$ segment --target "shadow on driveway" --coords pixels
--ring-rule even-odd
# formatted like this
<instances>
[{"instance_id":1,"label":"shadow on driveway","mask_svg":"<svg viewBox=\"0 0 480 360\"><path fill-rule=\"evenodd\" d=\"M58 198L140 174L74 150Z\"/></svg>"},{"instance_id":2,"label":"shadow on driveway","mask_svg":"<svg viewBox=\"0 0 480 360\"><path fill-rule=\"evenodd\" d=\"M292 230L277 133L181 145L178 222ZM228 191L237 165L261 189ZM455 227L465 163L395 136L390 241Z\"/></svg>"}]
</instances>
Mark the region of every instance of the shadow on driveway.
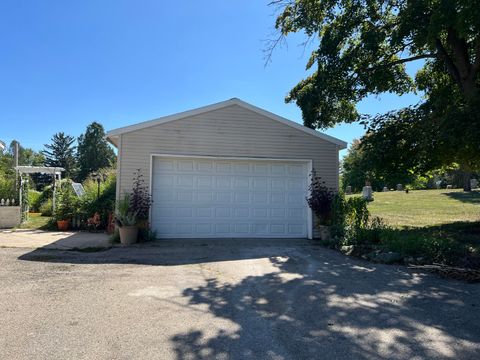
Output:
<instances>
[{"instance_id":1,"label":"shadow on driveway","mask_svg":"<svg viewBox=\"0 0 480 360\"><path fill-rule=\"evenodd\" d=\"M320 247L315 241L300 239L170 239L168 240L160 240L123 247L118 244L106 251L95 252L95 247L88 248L81 252L51 252L49 247L42 247L20 256L19 260L32 261L40 261L56 263L101 264L131 264L171 266L215 262L262 258L280 255L286 250L301 247Z\"/></svg>"},{"instance_id":2,"label":"shadow on driveway","mask_svg":"<svg viewBox=\"0 0 480 360\"><path fill-rule=\"evenodd\" d=\"M284 359L374 359L378 358L399 359L477 359L480 352L480 290L478 286L451 282L409 272L402 268L364 264L344 258L327 250L317 250L312 257L303 252L282 257L271 257L270 261L279 270L266 274L248 276L238 283L233 284L222 282L215 278L207 279L204 286L185 289L183 295L188 298L191 306L206 307L217 317L231 321L239 325L236 332L219 331L214 337L206 337L204 331L196 329L172 337L178 359L206 359L217 358L240 359L250 358L263 359L275 358Z\"/></svg>"},{"instance_id":3,"label":"shadow on driveway","mask_svg":"<svg viewBox=\"0 0 480 360\"><path fill-rule=\"evenodd\" d=\"M175 331L169 338L178 359L310 359L314 358L335 359L477 359L480 352L480 286L445 280L399 267L372 264L349 258L306 241L263 240L253 241L198 241L168 241L125 248L114 248L100 253L51 252L40 249L21 256L20 260L91 264L133 264L178 266L197 264L213 268L200 286L184 287L182 296L190 310L213 315L212 327L207 328L192 317L189 331ZM152 296L151 301L157 301L160 309L165 299ZM218 327L223 322L235 325L227 328ZM225 271L239 275L234 278L225 275Z\"/></svg>"}]
</instances>

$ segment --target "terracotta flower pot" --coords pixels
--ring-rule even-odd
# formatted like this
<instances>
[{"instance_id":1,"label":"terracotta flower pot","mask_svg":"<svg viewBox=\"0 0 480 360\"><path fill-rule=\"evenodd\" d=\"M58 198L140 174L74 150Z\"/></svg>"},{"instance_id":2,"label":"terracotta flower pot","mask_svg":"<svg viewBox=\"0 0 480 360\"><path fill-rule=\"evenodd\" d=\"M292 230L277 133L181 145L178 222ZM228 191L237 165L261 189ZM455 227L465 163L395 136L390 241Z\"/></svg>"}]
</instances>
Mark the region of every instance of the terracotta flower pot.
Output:
<instances>
[{"instance_id":1,"label":"terracotta flower pot","mask_svg":"<svg viewBox=\"0 0 480 360\"><path fill-rule=\"evenodd\" d=\"M58 220L57 222L57 226L58 230L62 231L66 231L68 230L70 225L70 221L68 220Z\"/></svg>"},{"instance_id":2,"label":"terracotta flower pot","mask_svg":"<svg viewBox=\"0 0 480 360\"><path fill-rule=\"evenodd\" d=\"M120 241L122 245L127 246L133 244L137 242L138 234L138 227L136 226L121 226L123 227L119 227L119 229Z\"/></svg>"}]
</instances>

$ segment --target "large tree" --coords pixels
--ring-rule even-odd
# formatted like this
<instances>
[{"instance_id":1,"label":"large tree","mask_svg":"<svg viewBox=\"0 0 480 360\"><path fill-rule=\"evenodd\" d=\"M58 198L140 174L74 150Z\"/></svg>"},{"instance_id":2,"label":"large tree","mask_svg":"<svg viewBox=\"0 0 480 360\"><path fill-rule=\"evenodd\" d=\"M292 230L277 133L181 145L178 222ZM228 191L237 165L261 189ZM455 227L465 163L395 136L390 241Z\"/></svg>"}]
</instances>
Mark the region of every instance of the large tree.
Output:
<instances>
[{"instance_id":1,"label":"large tree","mask_svg":"<svg viewBox=\"0 0 480 360\"><path fill-rule=\"evenodd\" d=\"M85 133L81 135L78 139L77 155L79 170L78 174L79 180L83 180L91 173L105 167L111 166L115 160L115 156L114 152L105 139L105 132L103 126L96 122L92 122L87 128Z\"/></svg>"},{"instance_id":2,"label":"large tree","mask_svg":"<svg viewBox=\"0 0 480 360\"><path fill-rule=\"evenodd\" d=\"M65 168L65 176L71 177L75 168L76 163L75 154L75 149L74 144L75 140L74 136L66 135L62 132L54 134L51 140L51 144L46 144L44 145L46 149L41 152L45 157L45 164L48 166L57 167L61 167Z\"/></svg>"},{"instance_id":3,"label":"large tree","mask_svg":"<svg viewBox=\"0 0 480 360\"><path fill-rule=\"evenodd\" d=\"M352 122L365 120L365 115L358 112L356 104L369 95L376 95L386 92L401 94L419 89L425 92L425 102L421 119L426 123L431 122L438 131L432 139L440 146L434 149L436 161L459 161L467 174L476 159L472 159L472 154L478 153L477 137L480 126L480 117L477 110L480 102L480 0L402 0L390 1L356 0L273 0L273 4L280 6L281 12L276 21L276 27L283 37L293 32L303 32L318 42L307 64L308 70L317 65L312 74L297 84L287 96L286 101L295 102L301 109L305 125L314 128L326 128L342 122ZM414 79L406 71L406 64L414 61L424 61L424 67ZM475 130L465 136L459 136L466 128ZM377 121L375 127L382 127Z\"/></svg>"}]
</instances>

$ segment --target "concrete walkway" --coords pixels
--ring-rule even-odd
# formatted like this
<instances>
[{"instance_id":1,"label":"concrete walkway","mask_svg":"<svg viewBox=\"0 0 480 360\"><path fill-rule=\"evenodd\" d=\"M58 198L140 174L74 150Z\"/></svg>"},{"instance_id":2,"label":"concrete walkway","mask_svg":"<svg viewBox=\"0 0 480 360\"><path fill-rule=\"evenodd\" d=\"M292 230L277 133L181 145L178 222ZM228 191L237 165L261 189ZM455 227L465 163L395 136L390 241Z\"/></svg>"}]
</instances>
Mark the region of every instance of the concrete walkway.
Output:
<instances>
[{"instance_id":1,"label":"concrete walkway","mask_svg":"<svg viewBox=\"0 0 480 360\"><path fill-rule=\"evenodd\" d=\"M106 248L111 246L107 234L103 233L75 232L43 231L41 230L0 230L0 247L19 248L46 249L67 250L93 248Z\"/></svg>"}]
</instances>

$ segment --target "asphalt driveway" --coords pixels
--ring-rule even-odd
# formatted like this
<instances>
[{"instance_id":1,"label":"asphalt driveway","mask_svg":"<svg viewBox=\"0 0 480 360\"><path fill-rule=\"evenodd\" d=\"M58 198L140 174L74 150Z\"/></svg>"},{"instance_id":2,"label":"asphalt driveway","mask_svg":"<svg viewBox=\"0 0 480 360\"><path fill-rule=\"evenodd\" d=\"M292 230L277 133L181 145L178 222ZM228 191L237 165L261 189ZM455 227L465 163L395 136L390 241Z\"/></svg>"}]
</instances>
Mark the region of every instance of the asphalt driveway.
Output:
<instances>
[{"instance_id":1,"label":"asphalt driveway","mask_svg":"<svg viewBox=\"0 0 480 360\"><path fill-rule=\"evenodd\" d=\"M269 241L260 245L261 241L230 241L227 247L220 241L173 242L128 248L116 248L92 253L71 251L9 248L0 249L0 358L9 359L332 359L478 359L480 352L480 285L446 280L400 267L377 265L355 260L305 241Z\"/></svg>"}]
</instances>

